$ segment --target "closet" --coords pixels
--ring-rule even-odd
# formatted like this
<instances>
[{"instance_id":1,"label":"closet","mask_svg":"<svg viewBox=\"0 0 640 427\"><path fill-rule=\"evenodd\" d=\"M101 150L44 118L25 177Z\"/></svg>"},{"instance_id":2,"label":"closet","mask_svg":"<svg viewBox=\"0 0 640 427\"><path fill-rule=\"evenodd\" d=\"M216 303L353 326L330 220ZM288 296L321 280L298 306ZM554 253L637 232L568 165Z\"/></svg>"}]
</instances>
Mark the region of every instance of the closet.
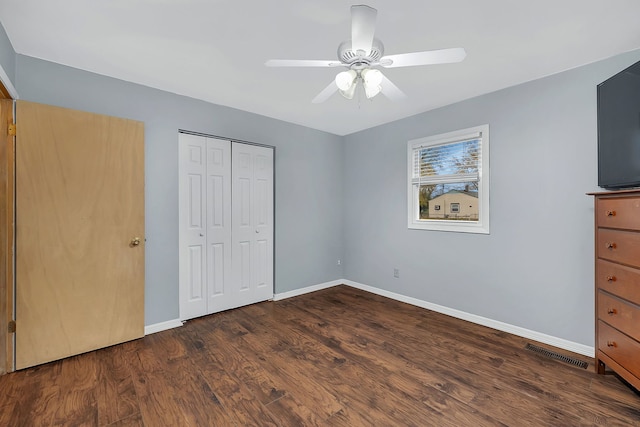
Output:
<instances>
[{"instance_id":1,"label":"closet","mask_svg":"<svg viewBox=\"0 0 640 427\"><path fill-rule=\"evenodd\" d=\"M273 232L274 227L273 148L192 134L179 133L179 232L180 318L184 320L271 299L273 295Z\"/></svg>"}]
</instances>

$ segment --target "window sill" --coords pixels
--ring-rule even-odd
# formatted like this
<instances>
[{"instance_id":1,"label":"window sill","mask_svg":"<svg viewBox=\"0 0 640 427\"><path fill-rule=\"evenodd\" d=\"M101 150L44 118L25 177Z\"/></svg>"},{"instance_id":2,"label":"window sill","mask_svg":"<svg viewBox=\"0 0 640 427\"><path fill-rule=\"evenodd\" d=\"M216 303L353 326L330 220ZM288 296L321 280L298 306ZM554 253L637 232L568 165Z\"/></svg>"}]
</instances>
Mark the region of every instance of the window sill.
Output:
<instances>
[{"instance_id":1,"label":"window sill","mask_svg":"<svg viewBox=\"0 0 640 427\"><path fill-rule=\"evenodd\" d=\"M490 234L488 224L486 225L476 222L457 221L435 220L424 220L420 221L410 221L407 228L411 229L453 232L483 234Z\"/></svg>"}]
</instances>

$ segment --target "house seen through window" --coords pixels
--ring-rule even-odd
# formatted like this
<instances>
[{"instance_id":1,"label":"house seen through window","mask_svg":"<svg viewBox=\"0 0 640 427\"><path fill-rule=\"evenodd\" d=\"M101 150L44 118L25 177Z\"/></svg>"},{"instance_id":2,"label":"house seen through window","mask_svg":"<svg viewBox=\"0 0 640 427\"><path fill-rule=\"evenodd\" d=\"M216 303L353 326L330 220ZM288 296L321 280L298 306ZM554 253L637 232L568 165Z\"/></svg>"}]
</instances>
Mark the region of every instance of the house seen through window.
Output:
<instances>
[{"instance_id":1,"label":"house seen through window","mask_svg":"<svg viewBox=\"0 0 640 427\"><path fill-rule=\"evenodd\" d=\"M489 222L488 197L489 137L487 125L411 141L408 145L409 175L408 185L409 205L409 228L482 233L488 233Z\"/></svg>"}]
</instances>

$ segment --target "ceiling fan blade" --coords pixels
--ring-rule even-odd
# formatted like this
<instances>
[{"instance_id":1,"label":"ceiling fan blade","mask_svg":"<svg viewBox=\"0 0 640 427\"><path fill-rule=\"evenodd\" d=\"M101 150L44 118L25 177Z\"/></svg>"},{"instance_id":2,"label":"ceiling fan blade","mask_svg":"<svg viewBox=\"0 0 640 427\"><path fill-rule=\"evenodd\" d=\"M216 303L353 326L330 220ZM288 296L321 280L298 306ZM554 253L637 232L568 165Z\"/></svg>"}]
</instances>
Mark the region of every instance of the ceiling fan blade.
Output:
<instances>
[{"instance_id":1,"label":"ceiling fan blade","mask_svg":"<svg viewBox=\"0 0 640 427\"><path fill-rule=\"evenodd\" d=\"M407 98L407 95L403 92L392 82L386 76L382 75L382 79L381 86L382 88L381 93L391 100L394 101L398 101Z\"/></svg>"},{"instance_id":2,"label":"ceiling fan blade","mask_svg":"<svg viewBox=\"0 0 640 427\"><path fill-rule=\"evenodd\" d=\"M371 52L374 37L376 20L377 14L377 10L365 5L355 5L351 7L352 25L352 51L357 54L359 50L365 51L365 56Z\"/></svg>"},{"instance_id":3,"label":"ceiling fan blade","mask_svg":"<svg viewBox=\"0 0 640 427\"><path fill-rule=\"evenodd\" d=\"M313 104L321 103L325 101L329 98L336 92L338 91L338 88L334 80L329 85L318 94L312 101Z\"/></svg>"},{"instance_id":4,"label":"ceiling fan blade","mask_svg":"<svg viewBox=\"0 0 640 427\"><path fill-rule=\"evenodd\" d=\"M343 64L334 60L287 60L273 59L265 62L265 65L269 67L329 67L342 66Z\"/></svg>"},{"instance_id":5,"label":"ceiling fan blade","mask_svg":"<svg viewBox=\"0 0 640 427\"><path fill-rule=\"evenodd\" d=\"M449 49L445 49L419 52L384 56L380 59L379 64L386 68L404 67L425 65L451 63L460 62L466 57L466 51L462 48L451 48Z\"/></svg>"}]
</instances>

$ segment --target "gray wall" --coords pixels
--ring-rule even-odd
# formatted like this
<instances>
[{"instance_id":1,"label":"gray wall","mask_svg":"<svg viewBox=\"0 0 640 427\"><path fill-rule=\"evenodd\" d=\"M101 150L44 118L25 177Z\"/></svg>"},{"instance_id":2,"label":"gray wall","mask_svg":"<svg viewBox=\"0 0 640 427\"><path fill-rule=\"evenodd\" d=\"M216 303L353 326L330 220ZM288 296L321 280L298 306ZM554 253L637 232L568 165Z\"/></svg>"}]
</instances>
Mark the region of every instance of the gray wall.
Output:
<instances>
[{"instance_id":1,"label":"gray wall","mask_svg":"<svg viewBox=\"0 0 640 427\"><path fill-rule=\"evenodd\" d=\"M178 287L178 128L275 146L276 212L275 251L275 292L280 293L341 278L343 274L342 267L336 266L336 260L342 257L342 139L337 136L253 114L212 104L32 58L17 55L16 86L21 99L143 121L145 125L146 270L145 321L147 325L177 318L179 314Z\"/></svg>"},{"instance_id":2,"label":"gray wall","mask_svg":"<svg viewBox=\"0 0 640 427\"><path fill-rule=\"evenodd\" d=\"M586 345L593 345L594 317L593 211L591 198L584 193L597 190L596 85L639 59L640 51L624 55L482 96L345 137L344 156L344 182L345 278L372 286ZM407 228L407 190L406 144L408 140L483 124L489 124L491 150L490 235L411 230ZM400 279L393 279L393 268L400 268Z\"/></svg>"},{"instance_id":3,"label":"gray wall","mask_svg":"<svg viewBox=\"0 0 640 427\"><path fill-rule=\"evenodd\" d=\"M2 24L0 24L0 66L7 75L10 81L11 85L15 86L16 53L10 41Z\"/></svg>"},{"instance_id":4,"label":"gray wall","mask_svg":"<svg viewBox=\"0 0 640 427\"><path fill-rule=\"evenodd\" d=\"M341 137L31 58L17 55L15 84L22 99L145 121L147 237L146 325L178 317L177 129L185 129L276 146L276 293L343 278L587 345L593 345L593 201L584 193L597 190L596 121L596 85L640 58L638 51L476 98L345 137ZM491 126L491 235L478 235L406 229L406 144L408 140L487 123ZM400 268L400 279L393 279L393 268ZM337 258L343 259L343 267L336 266Z\"/></svg>"}]
</instances>

